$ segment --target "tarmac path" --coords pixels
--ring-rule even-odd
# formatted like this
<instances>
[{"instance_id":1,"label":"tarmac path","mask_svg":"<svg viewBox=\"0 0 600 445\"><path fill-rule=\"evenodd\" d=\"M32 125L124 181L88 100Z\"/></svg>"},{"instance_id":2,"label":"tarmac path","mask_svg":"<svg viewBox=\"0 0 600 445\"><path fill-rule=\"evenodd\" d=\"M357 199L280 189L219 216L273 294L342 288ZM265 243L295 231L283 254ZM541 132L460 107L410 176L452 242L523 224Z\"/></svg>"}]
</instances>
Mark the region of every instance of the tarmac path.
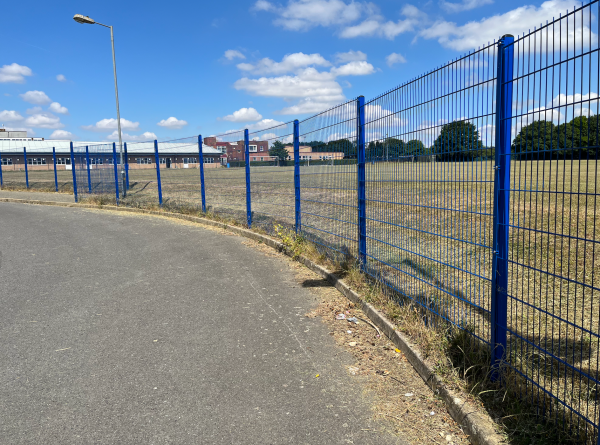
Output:
<instances>
[{"instance_id":1,"label":"tarmac path","mask_svg":"<svg viewBox=\"0 0 600 445\"><path fill-rule=\"evenodd\" d=\"M0 444L299 444L402 444L403 440L382 431L382 425L372 421L369 401L358 380L347 373L353 357L335 344L322 321L304 317L317 304L316 297L299 284L283 260L244 245L242 238L194 225L162 218L114 212L0 202Z\"/></svg>"}]
</instances>

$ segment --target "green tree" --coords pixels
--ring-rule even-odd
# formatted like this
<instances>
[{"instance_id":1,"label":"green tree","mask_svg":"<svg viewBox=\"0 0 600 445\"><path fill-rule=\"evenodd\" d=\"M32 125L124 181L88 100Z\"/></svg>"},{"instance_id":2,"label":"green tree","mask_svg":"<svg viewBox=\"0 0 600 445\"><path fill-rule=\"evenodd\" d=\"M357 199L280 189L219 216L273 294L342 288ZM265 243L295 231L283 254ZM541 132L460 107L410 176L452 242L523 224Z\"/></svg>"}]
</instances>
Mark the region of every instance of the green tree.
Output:
<instances>
[{"instance_id":1,"label":"green tree","mask_svg":"<svg viewBox=\"0 0 600 445\"><path fill-rule=\"evenodd\" d=\"M556 156L557 151L560 147L559 140L560 129L550 121L541 120L532 123L523 127L513 141L511 146L511 150L514 159L550 159Z\"/></svg>"},{"instance_id":2,"label":"green tree","mask_svg":"<svg viewBox=\"0 0 600 445\"><path fill-rule=\"evenodd\" d=\"M454 121L443 126L439 136L435 141L433 147L433 153L437 155L441 161L458 161L471 160L477 158L482 154L483 148L477 129L474 124L466 121Z\"/></svg>"},{"instance_id":3,"label":"green tree","mask_svg":"<svg viewBox=\"0 0 600 445\"><path fill-rule=\"evenodd\" d=\"M275 141L271 146L269 150L269 155L278 157L279 160L285 160L287 159L289 155L288 151L285 147L284 144L279 141Z\"/></svg>"},{"instance_id":4,"label":"green tree","mask_svg":"<svg viewBox=\"0 0 600 445\"><path fill-rule=\"evenodd\" d=\"M414 140L410 140L407 144L407 154L416 156L428 154L429 150L425 148L423 142L419 140L413 139Z\"/></svg>"}]
</instances>

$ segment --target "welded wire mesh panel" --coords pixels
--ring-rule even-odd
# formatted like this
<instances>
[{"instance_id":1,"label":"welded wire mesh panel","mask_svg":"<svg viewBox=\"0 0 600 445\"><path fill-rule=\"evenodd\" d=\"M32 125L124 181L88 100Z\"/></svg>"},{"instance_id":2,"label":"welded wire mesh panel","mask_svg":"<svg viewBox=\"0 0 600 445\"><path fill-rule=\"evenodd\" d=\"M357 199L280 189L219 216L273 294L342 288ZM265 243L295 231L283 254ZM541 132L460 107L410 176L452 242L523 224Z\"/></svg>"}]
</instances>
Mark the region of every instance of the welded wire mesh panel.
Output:
<instances>
[{"instance_id":1,"label":"welded wire mesh panel","mask_svg":"<svg viewBox=\"0 0 600 445\"><path fill-rule=\"evenodd\" d=\"M2 170L2 188L8 190L18 190L27 188L27 180L25 168L24 153L22 146L18 147L7 146L0 149L0 162Z\"/></svg>"},{"instance_id":2,"label":"welded wire mesh panel","mask_svg":"<svg viewBox=\"0 0 600 445\"><path fill-rule=\"evenodd\" d=\"M300 142L301 228L303 235L324 248L327 253L339 258L357 256L357 233L358 229L357 214L357 100L352 100L304 120L299 124Z\"/></svg>"},{"instance_id":3,"label":"welded wire mesh panel","mask_svg":"<svg viewBox=\"0 0 600 445\"><path fill-rule=\"evenodd\" d=\"M205 168L205 191L207 211L224 217L233 219L242 224L247 224L246 207L246 183L245 162L244 131L240 130L216 136L204 137L204 143L221 151L227 155L227 162L214 167Z\"/></svg>"},{"instance_id":4,"label":"welded wire mesh panel","mask_svg":"<svg viewBox=\"0 0 600 445\"><path fill-rule=\"evenodd\" d=\"M146 141L148 142L127 143L127 163L129 183L129 187L127 191L127 197L122 201L128 205L137 206L142 206L155 205L159 203L158 185L155 154L154 141Z\"/></svg>"},{"instance_id":5,"label":"welded wire mesh panel","mask_svg":"<svg viewBox=\"0 0 600 445\"><path fill-rule=\"evenodd\" d=\"M158 142L159 162L161 178L163 205L168 208L185 208L199 210L202 204L201 197L200 161L198 139L197 135L170 141Z\"/></svg>"},{"instance_id":6,"label":"welded wire mesh panel","mask_svg":"<svg viewBox=\"0 0 600 445\"><path fill-rule=\"evenodd\" d=\"M111 199L116 197L116 188L113 158L113 143L90 145L78 145L73 147L74 159L74 166L77 184L78 196L93 195L110 195Z\"/></svg>"},{"instance_id":7,"label":"welded wire mesh panel","mask_svg":"<svg viewBox=\"0 0 600 445\"><path fill-rule=\"evenodd\" d=\"M256 131L249 134L249 146L251 190L253 225L257 225L269 232L274 230L273 224L279 224L292 229L295 223L295 197L293 147L293 121L260 131Z\"/></svg>"},{"instance_id":8,"label":"welded wire mesh panel","mask_svg":"<svg viewBox=\"0 0 600 445\"><path fill-rule=\"evenodd\" d=\"M598 194L599 116L599 74L598 29L599 3L594 1L515 40L512 91L512 136L510 181L508 305L508 341L506 355L516 381L525 381L519 387L519 395L539 407L539 411L564 426L564 430L595 444L598 426L600 323L600 263L597 250L600 239L600 226L597 222Z\"/></svg>"},{"instance_id":9,"label":"welded wire mesh panel","mask_svg":"<svg viewBox=\"0 0 600 445\"><path fill-rule=\"evenodd\" d=\"M496 72L496 45L489 45L387 92L365 104L367 272L419 305L433 322L442 318L474 335L485 342L489 342L490 289L492 258L493 186L493 137Z\"/></svg>"}]
</instances>

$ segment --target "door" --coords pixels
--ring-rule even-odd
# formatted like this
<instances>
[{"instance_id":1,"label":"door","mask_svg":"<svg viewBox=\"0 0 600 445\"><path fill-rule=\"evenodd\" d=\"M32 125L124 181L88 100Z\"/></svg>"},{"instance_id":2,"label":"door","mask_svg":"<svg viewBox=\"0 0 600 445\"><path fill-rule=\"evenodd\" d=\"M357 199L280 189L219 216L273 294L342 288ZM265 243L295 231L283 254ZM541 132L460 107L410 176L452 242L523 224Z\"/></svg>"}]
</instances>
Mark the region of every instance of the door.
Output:
<instances>
[{"instance_id":1,"label":"door","mask_svg":"<svg viewBox=\"0 0 600 445\"><path fill-rule=\"evenodd\" d=\"M171 158L166 158L166 168L170 169L171 167Z\"/></svg>"}]
</instances>

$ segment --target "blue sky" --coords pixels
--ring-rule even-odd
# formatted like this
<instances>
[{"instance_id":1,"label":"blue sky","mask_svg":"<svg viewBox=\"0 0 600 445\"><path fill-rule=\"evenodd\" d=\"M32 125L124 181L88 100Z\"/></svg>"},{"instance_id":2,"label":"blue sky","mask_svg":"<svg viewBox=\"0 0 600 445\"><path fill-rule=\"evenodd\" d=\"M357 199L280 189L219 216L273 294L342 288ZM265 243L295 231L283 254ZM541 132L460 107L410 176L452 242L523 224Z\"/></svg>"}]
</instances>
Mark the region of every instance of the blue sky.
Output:
<instances>
[{"instance_id":1,"label":"blue sky","mask_svg":"<svg viewBox=\"0 0 600 445\"><path fill-rule=\"evenodd\" d=\"M12 4L2 23L0 62L0 123L12 129L27 129L32 135L48 138L90 140L116 140L116 117L109 29L94 25L82 25L72 21L73 14L80 13L114 27L122 123L126 140L168 139L197 134L210 135L241 128L259 129L298 118L302 119L351 98L364 94L367 100L506 33L519 34L573 7L573 2L560 0L533 2L478 0L416 2L327 0L184 2L150 2L91 2L86 6L74 1L53 2L31 1Z\"/></svg>"}]
</instances>

